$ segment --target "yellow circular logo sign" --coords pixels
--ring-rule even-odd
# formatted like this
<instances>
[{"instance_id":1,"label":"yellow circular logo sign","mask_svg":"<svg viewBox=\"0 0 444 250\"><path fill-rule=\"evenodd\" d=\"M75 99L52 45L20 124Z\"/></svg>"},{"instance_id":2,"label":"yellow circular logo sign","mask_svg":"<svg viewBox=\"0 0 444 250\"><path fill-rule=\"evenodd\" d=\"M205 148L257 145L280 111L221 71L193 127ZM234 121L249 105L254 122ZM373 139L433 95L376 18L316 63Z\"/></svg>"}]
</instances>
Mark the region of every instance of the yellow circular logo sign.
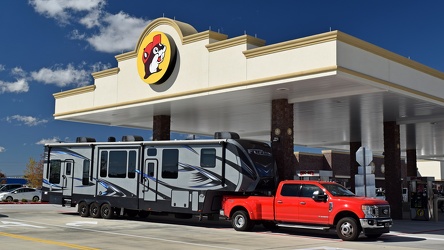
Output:
<instances>
[{"instance_id":1,"label":"yellow circular logo sign","mask_svg":"<svg viewBox=\"0 0 444 250\"><path fill-rule=\"evenodd\" d=\"M139 75L143 81L149 84L161 84L170 76L175 66L176 54L176 48L173 39L167 34L160 32L151 32L143 39L137 54L137 66Z\"/></svg>"}]
</instances>

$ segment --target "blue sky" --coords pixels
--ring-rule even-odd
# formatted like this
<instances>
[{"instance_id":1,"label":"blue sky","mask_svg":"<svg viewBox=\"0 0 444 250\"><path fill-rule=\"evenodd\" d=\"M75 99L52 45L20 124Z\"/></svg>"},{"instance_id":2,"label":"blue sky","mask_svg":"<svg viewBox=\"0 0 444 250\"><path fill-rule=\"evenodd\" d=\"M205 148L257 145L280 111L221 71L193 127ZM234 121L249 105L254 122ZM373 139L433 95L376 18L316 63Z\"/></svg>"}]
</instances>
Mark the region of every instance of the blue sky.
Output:
<instances>
[{"instance_id":1,"label":"blue sky","mask_svg":"<svg viewBox=\"0 0 444 250\"><path fill-rule=\"evenodd\" d=\"M91 73L117 66L114 55L133 50L142 31L150 21L163 16L191 24L200 32L210 29L235 37L245 33L266 40L267 45L334 30L338 30L444 72L444 1L429 1L329 0L298 1L294 0L256 1L252 0L236 1L232 0L222 1L173 0L167 1L130 0L1 0L0 5L0 171L9 176L22 175L30 158L38 160L43 152L43 143L61 141L73 142L77 136L90 136L104 141L109 135L120 139L122 135L137 134L149 139L152 133L148 131L66 122L53 119L54 107L53 93L93 84ZM173 138L184 138L188 135L173 134Z\"/></svg>"}]
</instances>

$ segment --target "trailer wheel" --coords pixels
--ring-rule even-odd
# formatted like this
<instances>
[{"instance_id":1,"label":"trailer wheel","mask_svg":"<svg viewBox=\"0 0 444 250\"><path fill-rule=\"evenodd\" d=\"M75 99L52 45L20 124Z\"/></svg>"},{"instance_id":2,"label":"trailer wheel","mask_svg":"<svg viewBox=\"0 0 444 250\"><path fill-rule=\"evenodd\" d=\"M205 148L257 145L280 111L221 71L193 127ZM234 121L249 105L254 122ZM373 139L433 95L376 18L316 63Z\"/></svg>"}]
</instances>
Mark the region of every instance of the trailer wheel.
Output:
<instances>
[{"instance_id":1,"label":"trailer wheel","mask_svg":"<svg viewBox=\"0 0 444 250\"><path fill-rule=\"evenodd\" d=\"M150 212L145 210L141 210L138 212L138 216L141 218L147 218L150 214Z\"/></svg>"},{"instance_id":2,"label":"trailer wheel","mask_svg":"<svg viewBox=\"0 0 444 250\"><path fill-rule=\"evenodd\" d=\"M81 217L88 217L89 215L89 207L87 203L85 202L80 202L78 205L78 212Z\"/></svg>"},{"instance_id":3,"label":"trailer wheel","mask_svg":"<svg viewBox=\"0 0 444 250\"><path fill-rule=\"evenodd\" d=\"M99 204L97 202L93 202L90 206L90 213L91 217L95 218L99 218L101 217L101 213Z\"/></svg>"},{"instance_id":4,"label":"trailer wheel","mask_svg":"<svg viewBox=\"0 0 444 250\"><path fill-rule=\"evenodd\" d=\"M125 209L125 213L128 217L132 218L137 216L138 215L138 211L136 210L129 209Z\"/></svg>"},{"instance_id":5,"label":"trailer wheel","mask_svg":"<svg viewBox=\"0 0 444 250\"><path fill-rule=\"evenodd\" d=\"M360 229L355 219L354 219L350 217L345 217L340 220L339 221L336 227L337 234L342 240L347 241L352 241L356 240L359 236L361 230Z\"/></svg>"},{"instance_id":6,"label":"trailer wheel","mask_svg":"<svg viewBox=\"0 0 444 250\"><path fill-rule=\"evenodd\" d=\"M107 203L104 203L101 207L100 211L102 219L110 219L114 217L114 210L112 206L111 208L111 205Z\"/></svg>"},{"instance_id":7,"label":"trailer wheel","mask_svg":"<svg viewBox=\"0 0 444 250\"><path fill-rule=\"evenodd\" d=\"M254 226L254 225L253 221L251 221L246 211L242 210L239 210L235 212L232 217L232 227L237 231L250 231Z\"/></svg>"}]
</instances>

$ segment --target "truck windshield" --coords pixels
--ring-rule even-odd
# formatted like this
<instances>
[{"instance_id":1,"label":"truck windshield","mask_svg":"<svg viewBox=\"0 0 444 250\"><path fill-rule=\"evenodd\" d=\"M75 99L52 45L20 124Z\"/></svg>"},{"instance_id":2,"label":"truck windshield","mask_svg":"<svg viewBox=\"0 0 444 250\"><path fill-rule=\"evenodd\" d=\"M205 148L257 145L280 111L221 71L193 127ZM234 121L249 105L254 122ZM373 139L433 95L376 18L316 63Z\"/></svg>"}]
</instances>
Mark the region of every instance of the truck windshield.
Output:
<instances>
[{"instance_id":1,"label":"truck windshield","mask_svg":"<svg viewBox=\"0 0 444 250\"><path fill-rule=\"evenodd\" d=\"M333 183L329 184L322 184L323 187L327 190L328 190L331 195L336 196L355 196L355 194L349 190L342 186L338 184Z\"/></svg>"}]
</instances>

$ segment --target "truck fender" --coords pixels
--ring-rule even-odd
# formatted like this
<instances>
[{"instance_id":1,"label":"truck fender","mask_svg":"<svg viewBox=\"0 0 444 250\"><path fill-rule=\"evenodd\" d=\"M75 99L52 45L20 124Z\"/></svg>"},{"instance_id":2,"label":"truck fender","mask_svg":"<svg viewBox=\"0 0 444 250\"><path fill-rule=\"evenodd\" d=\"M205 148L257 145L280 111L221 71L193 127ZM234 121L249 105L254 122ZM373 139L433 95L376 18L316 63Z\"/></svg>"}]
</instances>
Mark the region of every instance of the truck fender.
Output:
<instances>
[{"instance_id":1,"label":"truck fender","mask_svg":"<svg viewBox=\"0 0 444 250\"><path fill-rule=\"evenodd\" d=\"M229 219L231 219L233 215L236 211L242 210L246 212L252 221L257 219L257 215L254 211L253 207L258 205L254 202L241 202L243 203L232 204L234 205L230 206L229 211L225 211ZM236 203L236 201L233 202Z\"/></svg>"}]
</instances>

